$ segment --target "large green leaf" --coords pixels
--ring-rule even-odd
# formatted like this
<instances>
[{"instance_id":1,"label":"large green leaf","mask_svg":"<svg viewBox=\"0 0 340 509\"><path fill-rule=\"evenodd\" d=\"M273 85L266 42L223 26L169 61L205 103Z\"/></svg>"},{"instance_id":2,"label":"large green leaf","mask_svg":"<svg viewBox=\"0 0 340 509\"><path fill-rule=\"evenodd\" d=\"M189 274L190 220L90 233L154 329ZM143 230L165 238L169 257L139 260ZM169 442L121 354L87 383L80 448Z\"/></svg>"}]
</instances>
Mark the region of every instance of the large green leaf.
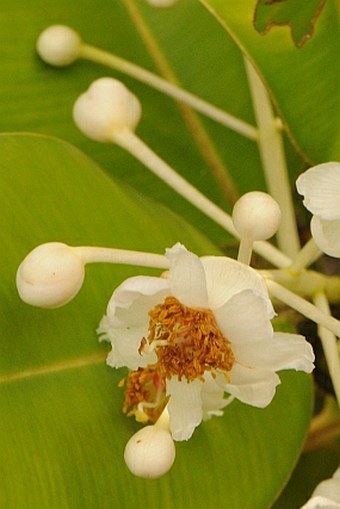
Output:
<instances>
[{"instance_id":1,"label":"large green leaf","mask_svg":"<svg viewBox=\"0 0 340 509\"><path fill-rule=\"evenodd\" d=\"M229 208L212 175L208 163L204 161L192 134L193 128L186 127L173 101L137 82L105 67L81 61L66 69L54 69L41 62L35 53L35 42L41 31L50 24L64 23L78 30L86 42L113 52L159 74L161 72L155 63L156 49L146 47L145 39L138 33L145 24L163 54L162 63L167 62L184 87L246 121L255 123L241 52L233 41L196 0L181 0L174 9L154 9L144 0L113 1L109 0L58 0L35 0L29 4L26 0L2 0L0 7L0 40L3 50L0 77L0 131L32 131L50 134L66 139L83 150L102 165L111 175L116 176L143 192L151 195L175 209L203 229L209 237L219 244L225 243L225 233L162 185L138 163L120 149L88 140L74 126L71 115L73 103L92 81L104 75L114 76L123 80L140 99L143 106L143 117L137 133L182 174L222 207ZM240 192L264 188L264 181L256 144L211 121L200 118L218 155L233 177ZM290 164L293 174L300 168L300 162L290 149ZM130 7L137 9L137 16L132 16Z\"/></svg>"},{"instance_id":2,"label":"large green leaf","mask_svg":"<svg viewBox=\"0 0 340 509\"><path fill-rule=\"evenodd\" d=\"M35 135L1 135L0 140L1 184L0 188L1 276L0 309L1 331L0 354L0 403L1 415L0 438L1 462L0 506L9 509L83 509L122 507L183 509L228 507L232 509L263 509L269 507L287 479L299 454L310 418L312 394L310 377L304 374L282 373L282 383L272 404L262 411L234 402L226 410L224 418L214 418L200 427L190 442L178 444L178 458L169 474L157 481L146 481L133 477L124 465L122 456L126 441L139 426L120 411L123 395L117 385L123 373L105 366L105 347L98 344L95 331L112 290L126 277L146 270L116 266L89 266L84 288L69 306L52 311L33 308L19 301L14 284L16 268L28 251L38 243L59 239L72 245L91 244L159 251L179 240L200 254L217 252L210 242L169 211L113 183L93 161L65 142Z\"/></svg>"},{"instance_id":3,"label":"large green leaf","mask_svg":"<svg viewBox=\"0 0 340 509\"><path fill-rule=\"evenodd\" d=\"M340 138L339 134L340 108L340 68L339 64L340 38L338 8L337 1L328 0L315 26L313 36L300 48L295 47L291 39L288 27L274 27L265 35L261 35L256 31L253 23L255 4L254 0L204 0L201 2L207 6L237 43L253 62L261 74L271 93L274 101L292 137L308 159L316 163L340 158ZM301 19L310 20L310 2L300 2L296 8Z\"/></svg>"}]
</instances>

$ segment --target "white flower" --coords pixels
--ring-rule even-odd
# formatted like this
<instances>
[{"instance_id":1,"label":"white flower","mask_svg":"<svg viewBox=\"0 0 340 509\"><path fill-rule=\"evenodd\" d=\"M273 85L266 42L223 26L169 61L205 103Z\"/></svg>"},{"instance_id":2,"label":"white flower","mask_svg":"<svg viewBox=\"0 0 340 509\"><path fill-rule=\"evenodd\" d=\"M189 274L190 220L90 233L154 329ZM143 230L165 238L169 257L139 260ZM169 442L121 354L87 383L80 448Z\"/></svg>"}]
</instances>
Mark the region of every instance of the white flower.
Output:
<instances>
[{"instance_id":1,"label":"white flower","mask_svg":"<svg viewBox=\"0 0 340 509\"><path fill-rule=\"evenodd\" d=\"M311 499L300 509L340 509L340 466L334 474L332 478L321 482L316 488L313 493Z\"/></svg>"},{"instance_id":2,"label":"white flower","mask_svg":"<svg viewBox=\"0 0 340 509\"><path fill-rule=\"evenodd\" d=\"M306 207L313 215L311 223L311 230L313 238L320 249L328 255L336 257L340 257L340 163L336 162L329 162L312 167L300 176L297 180L296 184L298 192L305 197L303 202Z\"/></svg>"},{"instance_id":3,"label":"white flower","mask_svg":"<svg viewBox=\"0 0 340 509\"><path fill-rule=\"evenodd\" d=\"M132 371L126 381L125 411L143 421L143 415L155 420L167 403L170 419L170 430L174 440L187 440L202 420L214 415L222 415L222 409L229 401L223 397L225 392L245 403L258 407L265 407L271 402L280 379L275 371L283 369L293 369L312 372L314 356L310 346L303 337L295 334L274 333L270 321L274 314L263 279L250 267L228 258L211 256L199 258L186 250L184 246L178 244L166 251L171 267L166 277L133 277L126 280L114 292L98 331L102 338L112 342L112 351L108 357L108 364L117 368L125 365Z\"/></svg>"}]
</instances>

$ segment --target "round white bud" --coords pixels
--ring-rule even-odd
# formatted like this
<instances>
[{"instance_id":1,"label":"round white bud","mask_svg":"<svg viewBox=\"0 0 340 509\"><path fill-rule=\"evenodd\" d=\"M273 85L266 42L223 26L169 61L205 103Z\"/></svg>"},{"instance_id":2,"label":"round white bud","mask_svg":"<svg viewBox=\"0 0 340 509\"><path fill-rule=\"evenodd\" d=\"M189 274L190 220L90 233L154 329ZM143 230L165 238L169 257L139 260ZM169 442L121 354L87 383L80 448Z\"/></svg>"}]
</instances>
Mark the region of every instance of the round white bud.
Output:
<instances>
[{"instance_id":1,"label":"round white bud","mask_svg":"<svg viewBox=\"0 0 340 509\"><path fill-rule=\"evenodd\" d=\"M137 97L128 90L122 82L112 78L105 77L95 81L90 85L89 89L78 98L73 109L73 117L76 124L81 131L87 136L97 141L104 142L112 142L115 133L127 130L133 131L136 127L141 117L141 106Z\"/></svg>"},{"instance_id":2,"label":"round white bud","mask_svg":"<svg viewBox=\"0 0 340 509\"><path fill-rule=\"evenodd\" d=\"M143 478L154 479L160 477L169 471L174 462L176 453L173 439L169 431L156 425L150 425L141 429L134 435L130 439L125 447L124 458L129 470L135 475Z\"/></svg>"},{"instance_id":3,"label":"round white bud","mask_svg":"<svg viewBox=\"0 0 340 509\"><path fill-rule=\"evenodd\" d=\"M62 306L74 298L80 289L83 283L85 275L85 265L83 261L73 248L62 243L54 242L40 245L31 251L22 262L17 270L16 281L18 292L22 300L31 305L46 308L56 308Z\"/></svg>"},{"instance_id":4,"label":"round white bud","mask_svg":"<svg viewBox=\"0 0 340 509\"><path fill-rule=\"evenodd\" d=\"M51 65L59 67L69 66L79 58L82 42L79 34L69 27L61 25L53 25L44 30L40 35L37 41L36 48L38 54L42 60Z\"/></svg>"},{"instance_id":5,"label":"round white bud","mask_svg":"<svg viewBox=\"0 0 340 509\"><path fill-rule=\"evenodd\" d=\"M279 226L281 219L281 211L279 205L271 196L266 193L257 191L244 194L236 203L233 209L232 218L234 226L241 238L247 238L253 241L260 240L266 240L273 236L276 232Z\"/></svg>"}]
</instances>

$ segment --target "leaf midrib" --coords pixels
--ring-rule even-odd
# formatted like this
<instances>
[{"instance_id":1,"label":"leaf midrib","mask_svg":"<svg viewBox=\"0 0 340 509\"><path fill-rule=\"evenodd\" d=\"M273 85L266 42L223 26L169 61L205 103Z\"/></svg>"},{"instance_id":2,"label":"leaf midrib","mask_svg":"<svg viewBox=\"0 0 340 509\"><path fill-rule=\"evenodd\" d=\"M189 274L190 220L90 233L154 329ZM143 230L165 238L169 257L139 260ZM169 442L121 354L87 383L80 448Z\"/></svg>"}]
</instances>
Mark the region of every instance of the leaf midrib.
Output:
<instances>
[{"instance_id":1,"label":"leaf midrib","mask_svg":"<svg viewBox=\"0 0 340 509\"><path fill-rule=\"evenodd\" d=\"M97 352L97 353L81 357L64 360L60 362L44 366L40 366L15 372L0 375L0 385L3 384L11 383L25 379L29 379L34 377L48 375L54 373L62 372L68 370L78 369L84 367L105 363L104 362L108 353L104 352Z\"/></svg>"}]
</instances>

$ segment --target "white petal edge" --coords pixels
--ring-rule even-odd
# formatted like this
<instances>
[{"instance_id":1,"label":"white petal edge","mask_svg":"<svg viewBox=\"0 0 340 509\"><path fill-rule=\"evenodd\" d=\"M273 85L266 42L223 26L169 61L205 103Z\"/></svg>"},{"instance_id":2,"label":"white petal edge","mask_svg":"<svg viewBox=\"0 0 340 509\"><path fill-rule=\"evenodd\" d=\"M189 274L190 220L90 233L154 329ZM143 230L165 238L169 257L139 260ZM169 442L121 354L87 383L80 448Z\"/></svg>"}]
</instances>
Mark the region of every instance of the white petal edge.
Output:
<instances>
[{"instance_id":1,"label":"white petal edge","mask_svg":"<svg viewBox=\"0 0 340 509\"><path fill-rule=\"evenodd\" d=\"M245 290L233 296L224 306L214 310L214 314L222 334L232 343L231 348L233 349L233 343L245 343L266 341L270 341L273 335L273 329L270 321L271 313L268 317L268 302L251 290Z\"/></svg>"},{"instance_id":2,"label":"white petal edge","mask_svg":"<svg viewBox=\"0 0 340 509\"><path fill-rule=\"evenodd\" d=\"M335 257L340 257L340 219L331 221L324 220L317 216L313 216L311 223L311 229L312 235L316 244L322 251L330 256ZM340 200L340 188L339 190L339 202Z\"/></svg>"},{"instance_id":3,"label":"white petal edge","mask_svg":"<svg viewBox=\"0 0 340 509\"><path fill-rule=\"evenodd\" d=\"M147 336L149 323L149 312L155 305L163 302L165 296L169 294L169 287L167 281L161 278L140 276L137 276L126 280L114 291L107 308L107 314L102 319L97 330L101 340L107 340L111 341L112 349L107 359L107 364L113 367L118 368L124 366L134 370L140 367L144 367L157 361L157 357L155 352L141 355L139 349L142 338Z\"/></svg>"},{"instance_id":4,"label":"white petal edge","mask_svg":"<svg viewBox=\"0 0 340 509\"><path fill-rule=\"evenodd\" d=\"M301 509L340 509L340 504L322 496L315 496L317 497L312 497L307 503L300 508Z\"/></svg>"},{"instance_id":5,"label":"white petal edge","mask_svg":"<svg viewBox=\"0 0 340 509\"><path fill-rule=\"evenodd\" d=\"M140 354L139 351L141 340L145 335L144 328L136 327L132 329L111 329L109 332L109 337L111 341L112 349L107 358L107 363L109 366L117 368L122 367L126 367L132 370L136 370L140 367L146 367L150 364L157 362L157 356L154 351L147 354Z\"/></svg>"},{"instance_id":6,"label":"white petal edge","mask_svg":"<svg viewBox=\"0 0 340 509\"><path fill-rule=\"evenodd\" d=\"M222 416L224 408L231 403L234 398L232 397L225 398L224 391L221 387L216 381L213 377L210 372L205 372L204 377L204 382L201 394L202 400L203 416L203 420L207 420L213 416ZM224 375L216 373L216 378L224 379Z\"/></svg>"},{"instance_id":7,"label":"white petal edge","mask_svg":"<svg viewBox=\"0 0 340 509\"><path fill-rule=\"evenodd\" d=\"M304 196L303 202L306 208L314 214L321 217L322 219L331 220L340 219L340 163L336 162L331 162L318 165L311 168L299 176L296 182L296 186L299 193Z\"/></svg>"},{"instance_id":8,"label":"white petal edge","mask_svg":"<svg viewBox=\"0 0 340 509\"><path fill-rule=\"evenodd\" d=\"M340 467L334 473L332 478L322 481L316 488L313 493L313 496L323 496L331 499L331 500L340 504Z\"/></svg>"},{"instance_id":9,"label":"white petal edge","mask_svg":"<svg viewBox=\"0 0 340 509\"><path fill-rule=\"evenodd\" d=\"M169 284L167 280L163 278L144 276L138 276L126 279L113 293L107 307L107 316L110 327L135 326L147 325L149 320L148 313L157 303L162 303L166 295L169 295Z\"/></svg>"},{"instance_id":10,"label":"white petal edge","mask_svg":"<svg viewBox=\"0 0 340 509\"><path fill-rule=\"evenodd\" d=\"M168 405L168 409L170 420L170 431L174 440L179 441L188 440L192 435L195 428L201 423L203 416L202 401L201 394L203 382L196 380L189 382L185 379L179 381L178 377L174 376L166 383L166 391L170 398Z\"/></svg>"},{"instance_id":11,"label":"white petal edge","mask_svg":"<svg viewBox=\"0 0 340 509\"><path fill-rule=\"evenodd\" d=\"M256 407L263 408L270 404L275 394L277 385L280 385L280 380L277 374L273 371L248 368L235 363L232 369L229 373L231 379L230 383L225 382L224 386L224 390L242 402Z\"/></svg>"},{"instance_id":12,"label":"white petal edge","mask_svg":"<svg viewBox=\"0 0 340 509\"><path fill-rule=\"evenodd\" d=\"M296 334L284 333L274 333L271 340L258 343L251 342L245 343L234 343L232 347L237 363L251 367L276 371L287 369L294 369L298 371L303 371L310 374L314 368L314 354L311 345L306 341L304 337Z\"/></svg>"},{"instance_id":13,"label":"white petal edge","mask_svg":"<svg viewBox=\"0 0 340 509\"><path fill-rule=\"evenodd\" d=\"M207 287L209 303L209 307L213 310L222 306L234 295L247 289L251 289L260 295L265 299L268 299L268 305L272 308L268 295L267 288L263 279L254 269L235 260L224 257L209 256L200 258L206 274Z\"/></svg>"},{"instance_id":14,"label":"white petal edge","mask_svg":"<svg viewBox=\"0 0 340 509\"><path fill-rule=\"evenodd\" d=\"M178 299L183 305L190 307L199 307L208 308L208 300L205 273L199 257L188 251L182 244L178 243L171 248L166 250L166 257L170 260L169 281L172 295Z\"/></svg>"}]
</instances>

